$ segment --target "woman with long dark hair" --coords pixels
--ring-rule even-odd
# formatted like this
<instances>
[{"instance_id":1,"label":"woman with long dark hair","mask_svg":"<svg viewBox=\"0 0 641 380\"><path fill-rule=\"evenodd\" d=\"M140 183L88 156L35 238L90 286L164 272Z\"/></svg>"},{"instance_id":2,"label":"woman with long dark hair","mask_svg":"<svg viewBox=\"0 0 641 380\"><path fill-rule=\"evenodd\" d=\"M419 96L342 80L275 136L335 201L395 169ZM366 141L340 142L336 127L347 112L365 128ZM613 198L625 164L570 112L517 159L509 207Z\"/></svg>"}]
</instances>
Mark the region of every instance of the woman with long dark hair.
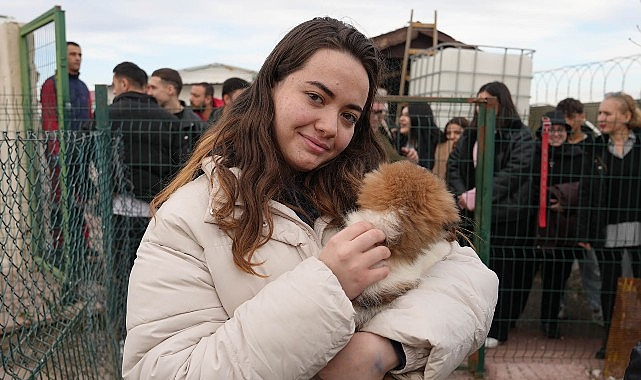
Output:
<instances>
[{"instance_id":1,"label":"woman with long dark hair","mask_svg":"<svg viewBox=\"0 0 641 380\"><path fill-rule=\"evenodd\" d=\"M380 74L379 56L371 41L351 26L332 18L317 18L298 25L283 38L268 57L254 81L225 112L214 129L204 135L183 170L152 202L155 214L140 245L130 279L123 370L124 378L200 379L308 379L316 376L334 379L382 379L387 371L408 372L417 370L427 377L445 377L483 343L495 303L496 278L471 251L452 242L449 256L432 267L420 286L395 300L397 306L378 314L355 333L355 311L351 301L366 288L389 275L385 260L390 254L384 232L363 221L342 229L344 215L357 207L356 198L364 174L378 167L384 156L368 120Z\"/></svg>"},{"instance_id":2,"label":"woman with long dark hair","mask_svg":"<svg viewBox=\"0 0 641 380\"><path fill-rule=\"evenodd\" d=\"M525 306L535 272L535 264L532 237L535 230L533 212L536 206L536 195L533 179L532 164L535 152L535 142L533 134L521 121L507 86L501 82L491 82L481 86L476 97L483 99L496 98L496 128L494 138L494 169L492 177L492 213L490 232L490 248L489 267L495 271L500 281L499 296L492 326L486 343L486 347L494 347L503 341L507 340L510 327L519 317ZM452 152L448 161L448 183L455 194L464 219L470 221L474 218L476 187L477 143L479 120L478 105L470 126L466 129ZM473 225L468 223L468 229L473 231Z\"/></svg>"}]
</instances>

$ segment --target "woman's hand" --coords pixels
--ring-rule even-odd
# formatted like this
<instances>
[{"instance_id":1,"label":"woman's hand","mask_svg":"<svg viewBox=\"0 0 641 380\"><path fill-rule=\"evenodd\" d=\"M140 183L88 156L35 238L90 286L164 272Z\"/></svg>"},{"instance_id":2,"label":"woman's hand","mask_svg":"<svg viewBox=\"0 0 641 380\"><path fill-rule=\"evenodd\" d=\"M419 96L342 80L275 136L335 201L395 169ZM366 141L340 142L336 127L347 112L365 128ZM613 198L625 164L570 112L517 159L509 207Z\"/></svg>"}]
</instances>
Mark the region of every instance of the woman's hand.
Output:
<instances>
[{"instance_id":1,"label":"woman's hand","mask_svg":"<svg viewBox=\"0 0 641 380\"><path fill-rule=\"evenodd\" d=\"M323 379L342 380L351 380L382 379L387 372L395 368L398 364L398 357L389 339L380 336L369 332L356 332L346 346L329 362L327 366L318 373L317 378Z\"/></svg>"},{"instance_id":2,"label":"woman's hand","mask_svg":"<svg viewBox=\"0 0 641 380\"><path fill-rule=\"evenodd\" d=\"M401 154L406 157L412 162L414 163L418 163L419 159L418 153L417 153L416 149L413 148L401 147Z\"/></svg>"},{"instance_id":3,"label":"woman's hand","mask_svg":"<svg viewBox=\"0 0 641 380\"><path fill-rule=\"evenodd\" d=\"M592 249L591 244L588 242L578 242L577 245L588 251Z\"/></svg>"},{"instance_id":4,"label":"woman's hand","mask_svg":"<svg viewBox=\"0 0 641 380\"><path fill-rule=\"evenodd\" d=\"M390 256L390 251L386 246L380 245L385 241L386 235L380 230L375 228L370 222L358 222L342 230L331 238L321 252L319 259L329 267L336 276L349 299L353 299L362 293L366 287L385 278L390 273L383 260Z\"/></svg>"},{"instance_id":5,"label":"woman's hand","mask_svg":"<svg viewBox=\"0 0 641 380\"><path fill-rule=\"evenodd\" d=\"M550 200L550 204L549 206L550 210L557 212L563 212L564 210L560 203L557 199L552 199Z\"/></svg>"}]
</instances>

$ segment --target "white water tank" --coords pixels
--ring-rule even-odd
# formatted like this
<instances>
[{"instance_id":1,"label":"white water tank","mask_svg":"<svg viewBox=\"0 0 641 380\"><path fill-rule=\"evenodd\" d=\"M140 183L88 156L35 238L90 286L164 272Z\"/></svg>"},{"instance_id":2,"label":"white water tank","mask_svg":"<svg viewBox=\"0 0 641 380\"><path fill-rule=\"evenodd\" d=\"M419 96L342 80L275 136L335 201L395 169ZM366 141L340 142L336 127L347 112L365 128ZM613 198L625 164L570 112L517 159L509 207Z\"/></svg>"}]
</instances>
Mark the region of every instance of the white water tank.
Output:
<instances>
[{"instance_id":1,"label":"white water tank","mask_svg":"<svg viewBox=\"0 0 641 380\"><path fill-rule=\"evenodd\" d=\"M532 60L534 51L527 49L447 44L442 44L421 54L410 57L411 61L408 94L414 96L446 97L463 98L474 97L481 86L489 82L498 81L505 83L511 93L516 107L522 120L526 123L529 111L530 91L532 76ZM431 104L436 117L438 126L443 128L449 119L456 116L463 116L471 119L473 115L473 108L469 105L446 103Z\"/></svg>"}]
</instances>

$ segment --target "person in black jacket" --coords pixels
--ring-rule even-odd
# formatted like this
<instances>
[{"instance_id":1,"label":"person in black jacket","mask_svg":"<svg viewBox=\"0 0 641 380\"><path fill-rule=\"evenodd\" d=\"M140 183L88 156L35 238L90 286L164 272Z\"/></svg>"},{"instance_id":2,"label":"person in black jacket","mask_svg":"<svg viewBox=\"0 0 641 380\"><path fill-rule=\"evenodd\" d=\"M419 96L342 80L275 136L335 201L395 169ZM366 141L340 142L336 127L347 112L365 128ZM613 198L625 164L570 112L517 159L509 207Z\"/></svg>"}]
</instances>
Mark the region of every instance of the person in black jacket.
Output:
<instances>
[{"instance_id":1,"label":"person in black jacket","mask_svg":"<svg viewBox=\"0 0 641 380\"><path fill-rule=\"evenodd\" d=\"M560 338L558 318L562 294L571 272L574 259L582 259L585 251L582 247L589 237L588 226L593 226L596 222L589 211L594 204L594 200L602 195L593 185L598 184L599 176L598 166L595 162L590 146L583 144L571 144L566 141L573 128L566 121L565 115L559 111L552 111L545 114L551 124L549 131L542 131L542 126L537 131L537 135L540 139L537 148L537 155L534 162L540 169L539 188L545 188L546 199L540 200L537 242L542 254L541 272L542 282L541 318L543 331L550 338ZM541 156L545 157L548 164L541 168ZM544 143L547 143L547 152L542 149Z\"/></svg>"},{"instance_id":2,"label":"person in black jacket","mask_svg":"<svg viewBox=\"0 0 641 380\"><path fill-rule=\"evenodd\" d=\"M596 354L596 358L606 358L605 350L615 302L618 278L622 275L622 256L627 250L632 266L632 272L635 278L641 278L641 109L630 95L620 92L606 94L599 106L598 115L598 126L603 134L597 141L598 154L603 163L605 170L604 180L605 196L602 200L603 227L599 239L593 242L601 270L602 288L601 297L605 327L605 334L602 347Z\"/></svg>"},{"instance_id":3,"label":"person in black jacket","mask_svg":"<svg viewBox=\"0 0 641 380\"><path fill-rule=\"evenodd\" d=\"M477 97L484 99L492 97L498 101L494 147L494 169L492 177L492 204L490 234L490 247L489 268L495 271L500 281L498 300L491 328L485 346L489 348L495 347L501 342L507 340L509 328L523 311L531 288L535 272L534 248L533 244L535 199L537 195L533 181L532 163L535 155L535 142L533 134L521 121L514 105L509 89L501 82L490 82L480 87ZM470 127L466 129L449 157L447 172L448 183L457 200L464 221L472 221L474 217L476 188L477 144L479 117L477 106ZM473 223L463 227L473 231Z\"/></svg>"},{"instance_id":4,"label":"person in black jacket","mask_svg":"<svg viewBox=\"0 0 641 380\"><path fill-rule=\"evenodd\" d=\"M125 313L128 278L136 256L136 251L149 221L150 211L149 203L158 192L163 189L180 169L183 149L180 130L180 120L159 105L155 99L144 92L148 74L135 64L130 62L122 62L113 69L113 90L115 97L112 104L108 107L114 146L114 189L113 204L115 240L114 245L114 257L112 271L117 290L110 299L110 311L117 321L116 329L120 339L124 338L125 330Z\"/></svg>"},{"instance_id":5,"label":"person in black jacket","mask_svg":"<svg viewBox=\"0 0 641 380\"><path fill-rule=\"evenodd\" d=\"M202 120L184 101L179 99L183 86L182 79L178 71L170 68L161 68L152 72L146 87L146 93L154 98L160 106L175 116L181 121L179 129L173 133L180 135L181 147L181 151L176 152L180 161L186 162L201 135L207 128L207 123Z\"/></svg>"},{"instance_id":6,"label":"person in black jacket","mask_svg":"<svg viewBox=\"0 0 641 380\"><path fill-rule=\"evenodd\" d=\"M588 126L583 103L576 99L568 97L558 102L556 109L564 114L566 123L571 127L571 131L568 133L567 144L578 145L582 151L589 152L593 151L594 143L594 139L600 135L594 126ZM593 249L583 251L582 259L577 260L579 265L579 269L581 276L581 280L586 299L591 310L591 315L592 321L603 327L603 317L600 297L601 287L600 271L597 259ZM562 298L559 314L559 319L565 319L567 316L564 299L568 299L568 292L567 290Z\"/></svg>"}]
</instances>

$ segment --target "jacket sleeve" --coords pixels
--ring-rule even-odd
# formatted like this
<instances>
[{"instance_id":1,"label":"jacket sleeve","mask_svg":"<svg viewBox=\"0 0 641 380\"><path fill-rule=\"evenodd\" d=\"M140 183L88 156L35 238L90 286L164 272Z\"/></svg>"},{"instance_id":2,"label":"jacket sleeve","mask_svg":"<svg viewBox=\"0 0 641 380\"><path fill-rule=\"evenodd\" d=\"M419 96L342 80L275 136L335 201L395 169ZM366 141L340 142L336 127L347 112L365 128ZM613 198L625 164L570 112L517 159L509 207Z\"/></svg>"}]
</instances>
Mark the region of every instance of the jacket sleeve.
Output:
<instances>
[{"instance_id":1,"label":"jacket sleeve","mask_svg":"<svg viewBox=\"0 0 641 380\"><path fill-rule=\"evenodd\" d=\"M41 89L40 97L42 117L42 129L45 131L56 131L59 129L57 109L57 100L54 76L45 81ZM48 155L57 155L59 150L59 142L57 138L53 138L48 141L47 152Z\"/></svg>"},{"instance_id":2,"label":"jacket sleeve","mask_svg":"<svg viewBox=\"0 0 641 380\"><path fill-rule=\"evenodd\" d=\"M473 173L463 173L470 167L474 167L468 162L463 162L466 160L464 150L467 149L471 151L471 147L474 143L472 140L468 131L465 130L459 141L454 147L447 162L447 169L446 181L450 190L457 196L475 186L468 186L466 182L466 178L473 177Z\"/></svg>"},{"instance_id":3,"label":"jacket sleeve","mask_svg":"<svg viewBox=\"0 0 641 380\"><path fill-rule=\"evenodd\" d=\"M530 181L534 170L533 162L535 155L535 142L533 134L525 126L517 133L509 134L510 141L505 143L509 144L506 157L504 157L502 167L495 167L493 178L493 204L497 204L506 203L511 193L520 190L523 183Z\"/></svg>"},{"instance_id":4,"label":"jacket sleeve","mask_svg":"<svg viewBox=\"0 0 641 380\"><path fill-rule=\"evenodd\" d=\"M395 372L407 372L424 367L424 379L445 379L472 353L483 345L491 324L498 295L498 279L494 272L486 267L471 248L452 243L452 251L447 257L430 268L420 287L397 299L393 308L380 312L362 329L401 342L405 351L407 360L405 368Z\"/></svg>"},{"instance_id":5,"label":"jacket sleeve","mask_svg":"<svg viewBox=\"0 0 641 380\"><path fill-rule=\"evenodd\" d=\"M127 315L127 333L123 364L123 378L128 379L297 379L310 378L347 344L354 331L354 309L331 270L316 258L310 257L302 261L258 290L254 296L236 308L232 315L228 314L220 300L211 269L195 236L204 232L216 234L216 225L194 222L190 215L198 211L188 199L200 196L188 193L165 203L150 224L139 248L129 283ZM242 292L247 284L225 284ZM229 248L225 244L215 245L206 249L220 250Z\"/></svg>"}]
</instances>

